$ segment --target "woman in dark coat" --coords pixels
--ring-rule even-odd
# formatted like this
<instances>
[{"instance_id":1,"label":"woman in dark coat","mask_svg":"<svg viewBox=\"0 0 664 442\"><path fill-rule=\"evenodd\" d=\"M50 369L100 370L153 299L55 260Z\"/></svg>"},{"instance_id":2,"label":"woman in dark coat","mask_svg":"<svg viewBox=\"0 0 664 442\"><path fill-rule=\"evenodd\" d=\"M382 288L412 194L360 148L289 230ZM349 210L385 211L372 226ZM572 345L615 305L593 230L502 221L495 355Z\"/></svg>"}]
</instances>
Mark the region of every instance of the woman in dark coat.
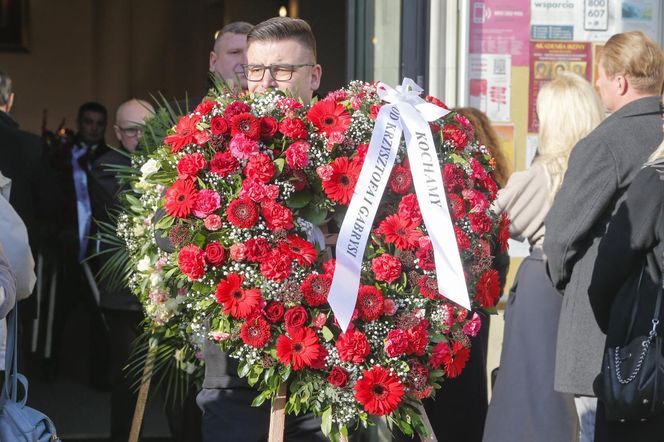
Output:
<instances>
[{"instance_id":1,"label":"woman in dark coat","mask_svg":"<svg viewBox=\"0 0 664 442\"><path fill-rule=\"evenodd\" d=\"M651 328L657 293L661 286L662 262L664 254L664 150L664 142L651 157L651 161L637 175L627 191L627 196L610 222L607 232L601 241L589 293L591 305L599 326L607 335L605 347L622 346L636 336L648 335ZM648 442L664 441L664 414L651 418L644 422L628 423L607 420L604 407L600 398L597 412L595 442L613 441ZM639 295L639 305L631 337L626 336L635 300ZM660 322L657 331L661 337L664 332L661 310L659 314ZM642 277L640 289L636 290L644 263L646 267Z\"/></svg>"}]
</instances>

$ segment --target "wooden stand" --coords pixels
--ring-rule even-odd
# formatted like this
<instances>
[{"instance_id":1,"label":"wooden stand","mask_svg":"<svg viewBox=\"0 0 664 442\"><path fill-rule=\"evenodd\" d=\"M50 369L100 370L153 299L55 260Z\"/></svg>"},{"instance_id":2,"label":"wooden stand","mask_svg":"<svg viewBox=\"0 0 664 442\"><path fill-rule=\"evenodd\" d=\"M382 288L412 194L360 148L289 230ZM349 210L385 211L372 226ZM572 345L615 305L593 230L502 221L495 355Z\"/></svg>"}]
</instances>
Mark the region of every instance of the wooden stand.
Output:
<instances>
[{"instance_id":1,"label":"wooden stand","mask_svg":"<svg viewBox=\"0 0 664 442\"><path fill-rule=\"evenodd\" d=\"M281 381L277 394L273 399L271 409L268 442L284 442L285 420L285 408L287 397L288 384Z\"/></svg>"},{"instance_id":2,"label":"wooden stand","mask_svg":"<svg viewBox=\"0 0 664 442\"><path fill-rule=\"evenodd\" d=\"M148 354L144 368L137 400L128 442L138 442L141 428L151 380L151 376L154 365L156 354L156 348L148 348Z\"/></svg>"}]
</instances>

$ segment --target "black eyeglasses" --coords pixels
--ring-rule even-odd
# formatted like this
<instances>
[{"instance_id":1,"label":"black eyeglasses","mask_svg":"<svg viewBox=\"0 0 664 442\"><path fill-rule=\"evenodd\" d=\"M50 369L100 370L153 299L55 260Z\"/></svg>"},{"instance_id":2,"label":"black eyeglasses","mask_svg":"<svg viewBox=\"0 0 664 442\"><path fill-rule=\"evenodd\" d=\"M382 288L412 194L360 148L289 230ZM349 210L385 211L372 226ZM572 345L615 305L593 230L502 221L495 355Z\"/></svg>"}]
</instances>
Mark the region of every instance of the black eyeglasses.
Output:
<instances>
[{"instance_id":1,"label":"black eyeglasses","mask_svg":"<svg viewBox=\"0 0 664 442\"><path fill-rule=\"evenodd\" d=\"M294 72L301 67L313 67L315 64L276 64L267 66L261 65L242 65L245 78L249 81L256 82L263 80L266 70L269 70L271 77L276 81L290 81Z\"/></svg>"},{"instance_id":2,"label":"black eyeglasses","mask_svg":"<svg viewBox=\"0 0 664 442\"><path fill-rule=\"evenodd\" d=\"M126 128L120 127L118 125L118 129L127 136L130 137L135 137L143 133L143 129L138 127L128 127Z\"/></svg>"}]
</instances>

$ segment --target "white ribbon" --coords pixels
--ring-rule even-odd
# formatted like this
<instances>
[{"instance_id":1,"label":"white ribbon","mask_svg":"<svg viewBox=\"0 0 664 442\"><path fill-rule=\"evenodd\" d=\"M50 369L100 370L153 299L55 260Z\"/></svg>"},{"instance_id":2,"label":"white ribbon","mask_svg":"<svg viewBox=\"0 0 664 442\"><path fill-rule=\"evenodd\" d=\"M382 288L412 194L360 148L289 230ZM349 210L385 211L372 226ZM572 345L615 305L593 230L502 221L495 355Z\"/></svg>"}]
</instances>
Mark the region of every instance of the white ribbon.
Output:
<instances>
[{"instance_id":1,"label":"white ribbon","mask_svg":"<svg viewBox=\"0 0 664 442\"><path fill-rule=\"evenodd\" d=\"M419 95L423 90L409 78L404 78L403 84L394 89L380 82L377 87L379 97L388 104L382 106L377 117L367 154L355 188L354 194L341 227L336 246L336 267L328 298L328 302L342 330L347 331L356 303L360 282L362 261L375 216L385 188L389 180L403 132L404 132L414 185L425 226L432 242L439 293L463 307L470 309L470 301L452 222L444 190L441 171L432 136L428 122L445 116L449 111L425 101Z\"/></svg>"}]
</instances>

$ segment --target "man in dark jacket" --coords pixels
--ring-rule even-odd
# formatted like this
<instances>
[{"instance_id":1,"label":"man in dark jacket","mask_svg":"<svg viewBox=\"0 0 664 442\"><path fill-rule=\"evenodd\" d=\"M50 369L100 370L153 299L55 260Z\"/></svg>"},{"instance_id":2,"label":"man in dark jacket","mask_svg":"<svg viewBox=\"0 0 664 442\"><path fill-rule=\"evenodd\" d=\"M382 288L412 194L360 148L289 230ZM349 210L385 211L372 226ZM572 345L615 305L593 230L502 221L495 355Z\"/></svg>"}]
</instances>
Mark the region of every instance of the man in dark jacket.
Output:
<instances>
[{"instance_id":1,"label":"man in dark jacket","mask_svg":"<svg viewBox=\"0 0 664 442\"><path fill-rule=\"evenodd\" d=\"M660 95L664 81L664 56L658 46L640 31L615 34L602 49L599 62L599 74L596 84L606 109L612 114L585 138L577 144L571 154L565 178L545 221L546 234L544 246L549 274L554 285L564 296L559 325L556 353L555 386L557 391L583 397L576 401L584 440L591 440L594 432L594 405L586 398L595 396L591 384L600 370L605 338L594 318L589 301L588 292L600 240L605 232L608 221L624 197L625 191L636 174L662 140L662 122L660 114Z\"/></svg>"},{"instance_id":2,"label":"man in dark jacket","mask_svg":"<svg viewBox=\"0 0 664 442\"><path fill-rule=\"evenodd\" d=\"M124 376L123 369L129 357L132 343L140 334L140 324L143 319L141 303L126 287L112 288L102 283L100 287L100 305L109 330L111 378L112 383L111 398L111 442L126 441L129 435L130 427L136 401L136 397L131 388L131 381ZM92 211L95 222L111 222L110 213L118 207L117 196L123 189L115 173L109 166L131 166L131 160L127 153L110 150L96 159L92 165L89 187L92 205ZM144 121L154 113L152 106L145 101L133 99L120 105L117 111L114 128L115 134L123 149L130 153L137 148L142 132Z\"/></svg>"}]
</instances>

